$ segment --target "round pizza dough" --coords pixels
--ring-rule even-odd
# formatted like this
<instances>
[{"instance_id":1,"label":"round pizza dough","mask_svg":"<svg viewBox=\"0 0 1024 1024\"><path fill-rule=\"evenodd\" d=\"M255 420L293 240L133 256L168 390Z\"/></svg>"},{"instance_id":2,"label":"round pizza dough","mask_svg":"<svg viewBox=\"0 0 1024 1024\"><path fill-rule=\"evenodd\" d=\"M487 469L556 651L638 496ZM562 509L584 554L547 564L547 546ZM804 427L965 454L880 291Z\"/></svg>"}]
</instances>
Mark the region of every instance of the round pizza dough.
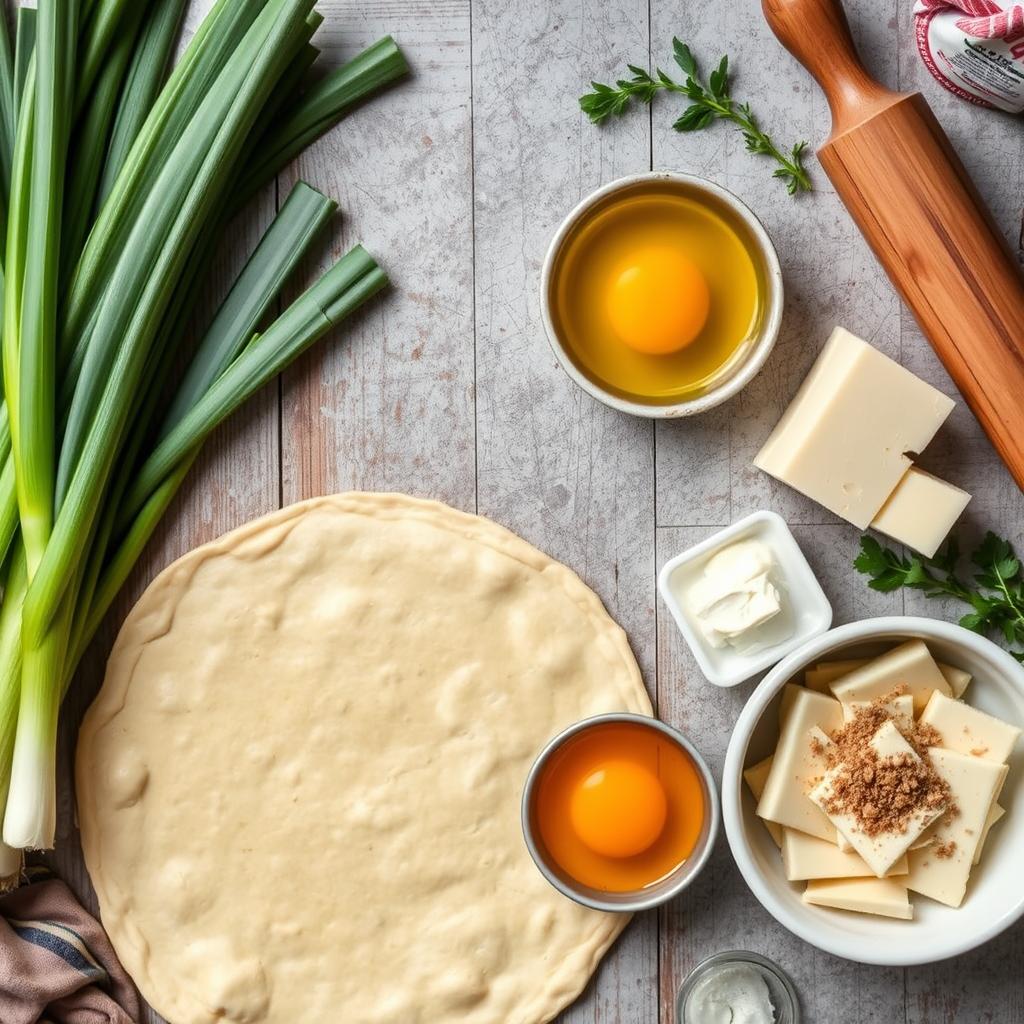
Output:
<instances>
[{"instance_id":1,"label":"round pizza dough","mask_svg":"<svg viewBox=\"0 0 1024 1024\"><path fill-rule=\"evenodd\" d=\"M343 1021L347 1024L530 1024L549 1020L578 995L626 919L580 908L550 887L531 861L520 833L519 804L526 772L545 741L576 719L619 709L650 714L651 706L625 635L578 576L491 521L400 495L348 494L292 505L191 552L159 575L127 618L111 656L104 685L82 725L77 760L79 814L86 861L115 950L149 1002L173 1024Z\"/></svg>"}]
</instances>

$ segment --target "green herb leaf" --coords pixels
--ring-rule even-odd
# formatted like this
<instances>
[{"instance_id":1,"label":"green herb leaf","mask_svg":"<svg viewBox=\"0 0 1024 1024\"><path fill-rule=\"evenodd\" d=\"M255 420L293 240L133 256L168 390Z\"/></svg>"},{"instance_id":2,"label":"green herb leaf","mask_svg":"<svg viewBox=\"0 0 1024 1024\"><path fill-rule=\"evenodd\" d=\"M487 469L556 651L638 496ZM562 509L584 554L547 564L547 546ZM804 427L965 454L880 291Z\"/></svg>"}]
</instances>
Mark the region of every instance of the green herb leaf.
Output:
<instances>
[{"instance_id":1,"label":"green herb leaf","mask_svg":"<svg viewBox=\"0 0 1024 1024\"><path fill-rule=\"evenodd\" d=\"M971 610L959 619L960 626L978 633L998 632L1008 645L1024 644L1024 582L1021 578L1021 564L1009 541L989 532L971 556L971 563L980 570L974 577L974 586L967 586L956 574L961 549L954 537L950 539L943 550L926 561L917 556L904 557L869 535L862 536L860 552L852 562L857 571L869 577L868 586L875 591L890 592L906 587L921 591L928 597L954 598L970 606ZM1024 661L1024 651L1010 651L1019 660Z\"/></svg>"},{"instance_id":2,"label":"green herb leaf","mask_svg":"<svg viewBox=\"0 0 1024 1024\"><path fill-rule=\"evenodd\" d=\"M716 120L729 121L739 129L749 152L770 157L779 165L772 176L781 181L790 195L813 189L803 161L807 142L798 142L786 152L781 151L767 134L761 130L748 103L737 103L730 94L730 69L728 56L723 56L704 84L701 79L697 61L689 47L677 38L673 38L673 58L685 77L682 82L676 81L658 67L653 75L637 65L626 65L633 78L617 80L614 86L596 82L590 83L593 91L580 97L579 106L593 123L602 123L610 117L623 114L633 99L649 105L658 92L665 91L687 97L691 104L673 124L675 131L687 133L704 129Z\"/></svg>"}]
</instances>

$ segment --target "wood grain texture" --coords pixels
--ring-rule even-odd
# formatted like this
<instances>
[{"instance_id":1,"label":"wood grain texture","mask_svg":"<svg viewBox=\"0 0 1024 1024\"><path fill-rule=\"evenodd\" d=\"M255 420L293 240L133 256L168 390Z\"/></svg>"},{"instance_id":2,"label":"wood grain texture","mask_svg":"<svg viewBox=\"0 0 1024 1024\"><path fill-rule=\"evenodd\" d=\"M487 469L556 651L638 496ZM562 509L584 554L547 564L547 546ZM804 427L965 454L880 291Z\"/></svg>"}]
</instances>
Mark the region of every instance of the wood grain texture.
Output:
<instances>
[{"instance_id":1,"label":"wood grain texture","mask_svg":"<svg viewBox=\"0 0 1024 1024\"><path fill-rule=\"evenodd\" d=\"M722 692L706 684L654 592L655 568L687 545L757 508L773 508L789 520L833 603L838 623L880 614L958 615L957 609L918 596L873 594L851 568L858 532L750 465L835 323L847 326L958 400L957 408L924 457L924 466L975 494L963 522L967 540L992 527L1024 545L1024 499L818 166L810 160L817 192L791 201L728 125L683 137L670 129L680 104L667 97L600 129L587 124L575 104L589 79L611 80L630 62L671 65L671 36L686 38L707 66L728 51L735 71L734 95L750 99L763 124L782 143L825 140L832 119L821 90L773 39L756 1L578 0L326 0L318 42L334 64L387 31L395 34L415 65L413 80L358 111L314 147L232 229L211 292L221 289L297 176L339 198L343 211L309 276L358 238L383 259L395 283L392 291L291 369L280 387L269 387L217 435L167 517L79 675L66 706L61 741L60 846L51 860L87 902L92 896L77 847L70 779L76 725L98 683L113 634L135 596L161 567L185 550L285 501L355 486L432 496L493 517L575 568L626 627L662 716L688 733L720 773L729 732L753 684ZM600 183L654 166L704 174L737 192L761 218L778 247L788 296L782 334L764 370L742 394L708 416L654 425L612 413L572 387L548 349L539 318L539 267L552 229L572 204ZM688 969L714 951L739 946L767 952L791 971L812 1024L1004 1024L1024 1020L1024 929L1020 925L976 954L932 967L886 970L848 963L815 951L774 923L743 884L723 838L699 884L665 910L638 918L611 952L582 999L561 1018L574 1024L670 1024L676 988ZM916 56L909 0L860 0L847 4L852 37L870 74L893 89L924 91L1008 240L1019 236L1024 189L1024 137L1019 120L963 104L931 79ZM188 23L192 29L211 0L195 0Z\"/></svg>"}]
</instances>

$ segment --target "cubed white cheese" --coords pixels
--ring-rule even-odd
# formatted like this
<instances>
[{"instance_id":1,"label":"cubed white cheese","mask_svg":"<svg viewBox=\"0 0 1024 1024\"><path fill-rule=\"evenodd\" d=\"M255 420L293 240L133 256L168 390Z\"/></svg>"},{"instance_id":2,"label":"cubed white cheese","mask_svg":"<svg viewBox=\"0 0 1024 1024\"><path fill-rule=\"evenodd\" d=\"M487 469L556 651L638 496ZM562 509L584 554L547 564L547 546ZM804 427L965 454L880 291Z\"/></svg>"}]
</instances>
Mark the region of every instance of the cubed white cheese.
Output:
<instances>
[{"instance_id":1,"label":"cubed white cheese","mask_svg":"<svg viewBox=\"0 0 1024 1024\"><path fill-rule=\"evenodd\" d=\"M948 783L957 812L949 821L942 817L935 830L934 842L927 847L909 852L910 871L905 881L909 889L953 907L959 907L963 901L976 850L983 836L990 809L1007 771L1007 765L940 748L933 748L927 753L938 774Z\"/></svg>"},{"instance_id":2,"label":"cubed white cheese","mask_svg":"<svg viewBox=\"0 0 1024 1024\"><path fill-rule=\"evenodd\" d=\"M769 756L756 764L745 769L743 773L744 778L756 802L760 800L771 766L773 758ZM761 820L778 847L782 848L782 827L775 823L766 819Z\"/></svg>"},{"instance_id":3,"label":"cubed white cheese","mask_svg":"<svg viewBox=\"0 0 1024 1024\"><path fill-rule=\"evenodd\" d=\"M971 499L969 493L912 465L870 524L872 528L930 558L934 555Z\"/></svg>"},{"instance_id":4,"label":"cubed white cheese","mask_svg":"<svg viewBox=\"0 0 1024 1024\"><path fill-rule=\"evenodd\" d=\"M793 881L827 878L874 877L874 872L855 851L844 852L834 844L792 829L783 829L782 856L787 879ZM906 874L908 870L907 858L903 857L894 864L888 872L889 876Z\"/></svg>"},{"instance_id":5,"label":"cubed white cheese","mask_svg":"<svg viewBox=\"0 0 1024 1024\"><path fill-rule=\"evenodd\" d=\"M780 736L771 767L757 810L758 816L834 842L835 830L823 813L808 797L808 791L825 774L824 760L812 750L811 729L817 725L826 735L842 727L842 714L840 704L832 698L798 687L794 702L780 732Z\"/></svg>"},{"instance_id":6,"label":"cubed white cheese","mask_svg":"<svg viewBox=\"0 0 1024 1024\"><path fill-rule=\"evenodd\" d=\"M804 903L851 911L909 920L913 919L913 909L909 901L906 888L899 879L852 878L848 879L810 880L802 897Z\"/></svg>"},{"instance_id":7,"label":"cubed white cheese","mask_svg":"<svg viewBox=\"0 0 1024 1024\"><path fill-rule=\"evenodd\" d=\"M913 698L915 712L922 711L934 690L950 696L951 692L949 684L922 640L911 640L889 651L830 685L833 693L843 704L855 701L871 701L883 696L902 686Z\"/></svg>"},{"instance_id":8,"label":"cubed white cheese","mask_svg":"<svg viewBox=\"0 0 1024 1024\"><path fill-rule=\"evenodd\" d=\"M871 836L863 831L853 813L828 813L825 808L833 793L833 783L845 767L840 765L827 772L824 778L810 793L810 799L827 814L828 819L848 841L878 877L884 877L918 837L943 812L944 806L931 810L920 810L910 817L902 831L887 831ZM907 756L918 762L918 756L893 723L887 720L877 731L870 742L879 758L887 759L899 756Z\"/></svg>"},{"instance_id":9,"label":"cubed white cheese","mask_svg":"<svg viewBox=\"0 0 1024 1024\"><path fill-rule=\"evenodd\" d=\"M921 722L932 726L942 738L940 746L948 749L998 762L1006 762L1021 732L1020 728L988 714L961 701L952 699L936 691L932 696L920 717Z\"/></svg>"},{"instance_id":10,"label":"cubed white cheese","mask_svg":"<svg viewBox=\"0 0 1024 1024\"><path fill-rule=\"evenodd\" d=\"M912 464L906 453L922 453L954 406L951 399L851 333L837 326L790 405L755 459L753 464L863 529L869 525Z\"/></svg>"}]
</instances>

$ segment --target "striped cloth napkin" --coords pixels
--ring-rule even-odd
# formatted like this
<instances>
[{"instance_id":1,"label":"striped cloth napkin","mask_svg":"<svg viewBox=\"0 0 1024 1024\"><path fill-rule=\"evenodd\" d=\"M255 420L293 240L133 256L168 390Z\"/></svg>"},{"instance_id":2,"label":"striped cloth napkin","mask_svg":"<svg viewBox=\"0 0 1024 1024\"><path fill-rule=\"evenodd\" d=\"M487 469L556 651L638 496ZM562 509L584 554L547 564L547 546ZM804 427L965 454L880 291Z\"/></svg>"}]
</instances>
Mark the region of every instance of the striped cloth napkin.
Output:
<instances>
[{"instance_id":1,"label":"striped cloth napkin","mask_svg":"<svg viewBox=\"0 0 1024 1024\"><path fill-rule=\"evenodd\" d=\"M0 898L0 1023L5 1024L133 1024L140 1019L140 1007L137 995L99 923L85 911L65 884L42 869L30 869L30 882Z\"/></svg>"}]
</instances>

